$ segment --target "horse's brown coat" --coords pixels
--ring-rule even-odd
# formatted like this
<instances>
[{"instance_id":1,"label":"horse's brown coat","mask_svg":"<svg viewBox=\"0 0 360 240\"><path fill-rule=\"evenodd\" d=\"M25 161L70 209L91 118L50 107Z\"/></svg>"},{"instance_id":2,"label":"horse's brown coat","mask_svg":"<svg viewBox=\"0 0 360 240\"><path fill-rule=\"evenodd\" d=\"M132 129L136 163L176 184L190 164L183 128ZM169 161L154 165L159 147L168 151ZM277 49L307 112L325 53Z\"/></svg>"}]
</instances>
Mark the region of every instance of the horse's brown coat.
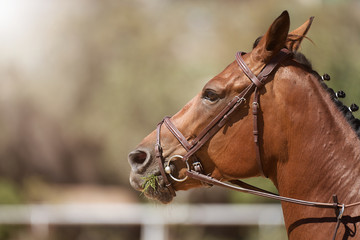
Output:
<instances>
[{"instance_id":1,"label":"horse's brown coat","mask_svg":"<svg viewBox=\"0 0 360 240\"><path fill-rule=\"evenodd\" d=\"M282 65L274 75L272 80L261 89L260 105L261 105L259 128L261 135L261 154L264 171L279 190L280 195L311 201L330 202L333 194L337 194L340 201L347 203L355 202L360 200L358 192L360 185L359 173L360 143L359 139L342 114L332 102L329 95L321 85L318 76L300 64L289 61ZM212 139L195 154L201 161L205 172L218 179L227 180L259 176L260 172L256 163L252 132L253 126L249 100ZM186 138L193 139L224 106L251 82L240 70L236 62L233 62L204 86L203 90L182 109L172 117L172 121ZM268 61L284 46L293 52L298 49L312 22L312 18L292 32L288 33L290 22L288 13L284 12L274 22L255 48L243 58L253 73L258 74ZM284 218L290 239L330 239L336 222L334 210L320 209L283 203ZM129 160L132 166L131 183L138 191L142 189L143 177L151 174L160 175L154 156L155 132L153 132L138 145L137 150L145 154L146 158L137 156L134 161L134 154ZM352 230L358 226L360 206L344 211L344 224L339 228L338 239L349 237ZM185 151L169 131L163 127L161 138L165 158L177 154L184 155ZM159 186L156 190L152 189L145 193L149 197L165 202L171 201L172 197L167 188ZM202 185L197 181L189 179L182 183L174 183L175 190L185 190ZM207 90L211 90L219 96L218 100L213 102L202 97ZM185 169L179 170L179 177L183 176ZM146 169L136 165L146 165ZM159 177L160 185L164 181ZM182 167L177 164L177 170Z\"/></svg>"}]
</instances>

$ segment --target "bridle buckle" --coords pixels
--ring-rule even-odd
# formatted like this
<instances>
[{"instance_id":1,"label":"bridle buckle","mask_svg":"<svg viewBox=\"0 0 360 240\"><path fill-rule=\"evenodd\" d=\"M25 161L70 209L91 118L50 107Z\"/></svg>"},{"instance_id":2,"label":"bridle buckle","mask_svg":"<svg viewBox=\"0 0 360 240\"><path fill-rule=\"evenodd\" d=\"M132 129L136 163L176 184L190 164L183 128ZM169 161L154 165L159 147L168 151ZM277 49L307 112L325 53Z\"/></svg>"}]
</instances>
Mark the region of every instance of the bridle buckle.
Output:
<instances>
[{"instance_id":1,"label":"bridle buckle","mask_svg":"<svg viewBox=\"0 0 360 240\"><path fill-rule=\"evenodd\" d=\"M195 171L199 173L203 173L203 168L200 162L198 161L197 161L192 164L192 165Z\"/></svg>"},{"instance_id":2,"label":"bridle buckle","mask_svg":"<svg viewBox=\"0 0 360 240\"><path fill-rule=\"evenodd\" d=\"M243 102L246 103L246 99L243 97L235 96L235 98L237 98L236 104L237 103Z\"/></svg>"}]
</instances>

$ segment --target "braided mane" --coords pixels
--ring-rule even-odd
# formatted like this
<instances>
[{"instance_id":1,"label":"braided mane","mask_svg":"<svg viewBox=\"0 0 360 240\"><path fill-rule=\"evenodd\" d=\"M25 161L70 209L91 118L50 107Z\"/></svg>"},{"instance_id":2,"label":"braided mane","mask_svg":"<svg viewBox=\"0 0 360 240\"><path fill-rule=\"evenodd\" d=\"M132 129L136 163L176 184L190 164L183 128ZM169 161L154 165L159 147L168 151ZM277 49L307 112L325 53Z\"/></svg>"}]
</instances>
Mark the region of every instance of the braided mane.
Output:
<instances>
[{"instance_id":1,"label":"braided mane","mask_svg":"<svg viewBox=\"0 0 360 240\"><path fill-rule=\"evenodd\" d=\"M360 137L360 120L354 117L352 113L347 106L342 103L336 95L334 90L332 88L328 87L326 83L325 83L320 75L316 71L312 69L312 65L310 61L306 58L304 54L295 51L294 55L294 59L298 62L302 64L316 77L323 88L327 91L330 96L331 100L335 103L336 106L343 115L352 128L356 133L359 139Z\"/></svg>"},{"instance_id":2,"label":"braided mane","mask_svg":"<svg viewBox=\"0 0 360 240\"><path fill-rule=\"evenodd\" d=\"M327 85L323 80L321 76L314 70L313 70L311 62L307 59L305 55L299 52L293 52L293 56L294 60L302 65L316 77L321 85L328 93L329 94L332 101L343 115L352 128L356 133L359 139L360 137L360 120L354 117L352 113L347 106L342 103L338 98L335 93L333 89L327 86ZM256 39L253 45L253 48L255 48L259 42L261 40L262 36Z\"/></svg>"},{"instance_id":3,"label":"braided mane","mask_svg":"<svg viewBox=\"0 0 360 240\"><path fill-rule=\"evenodd\" d=\"M337 97L333 89L327 86L324 82L320 76L317 72L313 70L313 74L316 76L319 81L321 85L329 94L332 101L333 102L334 102L336 106L339 110L344 116L352 128L356 133L359 139L360 137L360 120L354 117L352 113L347 106L344 105Z\"/></svg>"}]
</instances>

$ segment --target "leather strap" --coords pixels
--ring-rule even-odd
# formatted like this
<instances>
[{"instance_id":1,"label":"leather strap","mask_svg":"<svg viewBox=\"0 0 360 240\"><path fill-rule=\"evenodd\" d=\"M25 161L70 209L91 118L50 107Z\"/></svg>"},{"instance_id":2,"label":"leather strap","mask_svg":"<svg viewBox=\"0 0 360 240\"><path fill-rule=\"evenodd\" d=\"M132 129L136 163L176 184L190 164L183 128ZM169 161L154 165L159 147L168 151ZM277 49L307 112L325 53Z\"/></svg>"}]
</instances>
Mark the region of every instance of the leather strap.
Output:
<instances>
[{"instance_id":1,"label":"leather strap","mask_svg":"<svg viewBox=\"0 0 360 240\"><path fill-rule=\"evenodd\" d=\"M236 55L236 60L238 64L241 68L242 70L245 74L256 86L256 87L260 88L265 84L259 80L248 67L247 65L242 58L242 54L243 55L247 54L244 52L237 52Z\"/></svg>"},{"instance_id":2,"label":"leather strap","mask_svg":"<svg viewBox=\"0 0 360 240\"><path fill-rule=\"evenodd\" d=\"M229 189L264 197L271 199L278 200L295 204L303 205L312 207L325 208L336 208L334 209L348 208L360 205L360 202L356 202L351 204L329 203L309 201L280 196L278 195L255 187L239 180L231 181L233 184L237 184L239 186L235 186L231 184L224 182L218 180L209 176L190 170L186 172L186 175L194 179L213 185L224 187Z\"/></svg>"},{"instance_id":3,"label":"leather strap","mask_svg":"<svg viewBox=\"0 0 360 240\"><path fill-rule=\"evenodd\" d=\"M253 124L253 130L254 142L255 146L256 160L259 170L262 175L263 176L267 178L268 177L265 173L263 169L264 169L262 164L260 146L259 139L258 120L259 100L259 91L257 87L255 90L253 103L252 104Z\"/></svg>"},{"instance_id":4,"label":"leather strap","mask_svg":"<svg viewBox=\"0 0 360 240\"><path fill-rule=\"evenodd\" d=\"M164 183L165 185L173 196L177 196L176 195L174 188L172 186L171 182L169 181L164 169L164 160L162 152L163 152L161 145L160 139L161 131L161 126L163 122L162 120L157 126L157 140L155 146L155 156L159 166L160 172L164 180Z\"/></svg>"},{"instance_id":5,"label":"leather strap","mask_svg":"<svg viewBox=\"0 0 360 240\"><path fill-rule=\"evenodd\" d=\"M180 143L185 149L187 151L189 151L190 150L192 146L183 135L174 125L170 120L170 117L165 117L164 119L164 123L166 126L172 133L177 139Z\"/></svg>"},{"instance_id":6,"label":"leather strap","mask_svg":"<svg viewBox=\"0 0 360 240\"><path fill-rule=\"evenodd\" d=\"M269 63L265 66L257 77L256 77L248 67L242 57L246 53L242 52L238 52L236 55L236 60L238 64L247 77L251 80L256 87L255 89L254 98L252 105L253 121L253 130L255 149L256 157L256 161L261 175L267 178L267 176L264 172L261 157L261 153L259 140L258 119L258 111L260 106L259 103L259 89L263 87L266 83L271 73L277 68L279 64L287 58L289 58L292 54L289 50L283 49L276 55L271 59Z\"/></svg>"},{"instance_id":7,"label":"leather strap","mask_svg":"<svg viewBox=\"0 0 360 240\"><path fill-rule=\"evenodd\" d=\"M206 126L192 142L192 148L185 154L184 159L185 160L189 159L193 154L197 151L211 138L224 126L227 121L229 117L245 100L255 87L255 86L251 84L241 92L238 96L234 97L220 113Z\"/></svg>"},{"instance_id":8,"label":"leather strap","mask_svg":"<svg viewBox=\"0 0 360 240\"><path fill-rule=\"evenodd\" d=\"M287 59L293 56L293 53L287 49L286 48L282 48L279 53L273 57L270 61L264 68L260 73L258 76L260 82L263 82L265 85L265 82L264 82L273 72L279 65L280 64Z\"/></svg>"},{"instance_id":9,"label":"leather strap","mask_svg":"<svg viewBox=\"0 0 360 240\"><path fill-rule=\"evenodd\" d=\"M160 170L166 184L171 192L175 194L175 192L166 176L164 169L164 161L160 141L160 135L161 125L164 123L169 130L177 139L187 152L183 157L183 161L187 161L192 156L210 139L225 125L232 113L242 105L242 103L246 102L246 98L250 96L253 91L255 91L254 102L256 102L257 108L253 109L254 121L254 138L256 153L256 160L261 174L265 177L262 164L258 137L259 133L257 123L257 119L259 103L258 104L259 93L257 89L262 87L266 83L268 78L282 61L291 56L291 52L283 48L264 68L260 73L258 77L255 76L243 60L241 56L246 53L240 52L236 54L236 60L245 74L253 82L245 88L240 94L234 97L198 135L196 138L189 143L186 138L176 127L171 121L169 117L165 117L158 125L157 132L156 157L159 163Z\"/></svg>"}]
</instances>

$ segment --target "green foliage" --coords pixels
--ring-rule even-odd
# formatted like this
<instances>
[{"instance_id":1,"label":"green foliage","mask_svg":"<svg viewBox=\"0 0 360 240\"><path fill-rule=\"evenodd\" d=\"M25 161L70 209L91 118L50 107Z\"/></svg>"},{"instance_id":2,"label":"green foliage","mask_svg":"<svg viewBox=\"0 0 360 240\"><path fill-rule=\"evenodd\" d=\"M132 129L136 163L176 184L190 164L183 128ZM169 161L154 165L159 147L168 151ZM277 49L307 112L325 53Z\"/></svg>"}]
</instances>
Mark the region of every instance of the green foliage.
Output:
<instances>
[{"instance_id":1,"label":"green foliage","mask_svg":"<svg viewBox=\"0 0 360 240\"><path fill-rule=\"evenodd\" d=\"M20 193L19 186L16 185L16 184L9 180L8 179L0 178L0 204L18 204L23 202L24 200L22 194Z\"/></svg>"},{"instance_id":2,"label":"green foliage","mask_svg":"<svg viewBox=\"0 0 360 240\"><path fill-rule=\"evenodd\" d=\"M154 175L148 175L150 176L143 177L144 182L142 186L143 188L143 192L146 192L150 186L153 190L157 190L156 189L159 184L158 176Z\"/></svg>"}]
</instances>

